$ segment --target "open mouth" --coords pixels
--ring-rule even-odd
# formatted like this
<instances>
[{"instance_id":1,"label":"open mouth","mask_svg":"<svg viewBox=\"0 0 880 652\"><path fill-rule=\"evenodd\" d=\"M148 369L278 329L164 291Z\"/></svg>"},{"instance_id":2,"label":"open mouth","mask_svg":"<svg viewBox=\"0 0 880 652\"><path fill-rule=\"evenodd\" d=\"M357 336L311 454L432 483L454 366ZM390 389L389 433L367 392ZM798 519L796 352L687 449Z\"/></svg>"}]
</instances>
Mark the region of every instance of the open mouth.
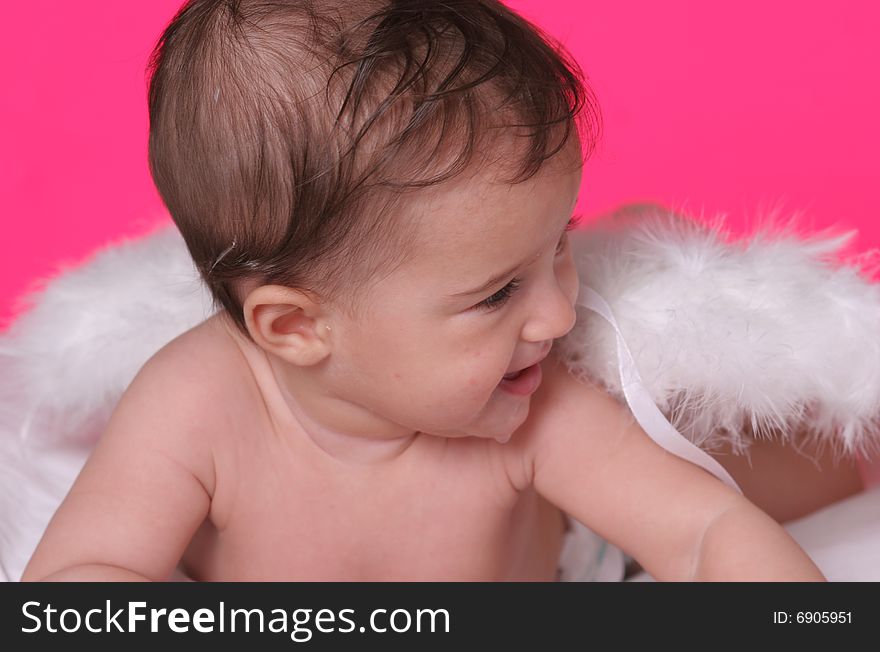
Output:
<instances>
[{"instance_id":1,"label":"open mouth","mask_svg":"<svg viewBox=\"0 0 880 652\"><path fill-rule=\"evenodd\" d=\"M526 369L521 369L521 370L507 374L506 373L503 377L504 380L514 380L518 378L523 372Z\"/></svg>"},{"instance_id":2,"label":"open mouth","mask_svg":"<svg viewBox=\"0 0 880 652\"><path fill-rule=\"evenodd\" d=\"M538 387L541 381L542 373L540 365L536 363L521 370L504 375L502 380L499 384L500 389L511 394L522 396L526 396L533 393Z\"/></svg>"}]
</instances>

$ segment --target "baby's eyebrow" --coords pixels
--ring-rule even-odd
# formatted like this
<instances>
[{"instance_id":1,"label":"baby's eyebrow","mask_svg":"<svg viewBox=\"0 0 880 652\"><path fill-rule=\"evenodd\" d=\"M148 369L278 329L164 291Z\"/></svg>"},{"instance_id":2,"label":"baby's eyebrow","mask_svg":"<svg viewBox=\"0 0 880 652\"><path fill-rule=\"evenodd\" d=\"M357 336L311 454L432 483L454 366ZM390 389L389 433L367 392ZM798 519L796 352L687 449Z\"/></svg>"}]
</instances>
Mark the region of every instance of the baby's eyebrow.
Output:
<instances>
[{"instance_id":1,"label":"baby's eyebrow","mask_svg":"<svg viewBox=\"0 0 880 652\"><path fill-rule=\"evenodd\" d=\"M447 298L457 298L470 296L485 292L498 284L507 277L511 276L527 264L530 260L525 260L507 269L500 273L494 275L478 287L462 292L447 295ZM568 220L560 231L560 239L565 232L568 226Z\"/></svg>"},{"instance_id":2,"label":"baby's eyebrow","mask_svg":"<svg viewBox=\"0 0 880 652\"><path fill-rule=\"evenodd\" d=\"M525 261L493 276L480 286L474 289L458 293L448 295L449 298L457 298L469 296L482 293L495 286L508 276L512 275L524 265Z\"/></svg>"}]
</instances>

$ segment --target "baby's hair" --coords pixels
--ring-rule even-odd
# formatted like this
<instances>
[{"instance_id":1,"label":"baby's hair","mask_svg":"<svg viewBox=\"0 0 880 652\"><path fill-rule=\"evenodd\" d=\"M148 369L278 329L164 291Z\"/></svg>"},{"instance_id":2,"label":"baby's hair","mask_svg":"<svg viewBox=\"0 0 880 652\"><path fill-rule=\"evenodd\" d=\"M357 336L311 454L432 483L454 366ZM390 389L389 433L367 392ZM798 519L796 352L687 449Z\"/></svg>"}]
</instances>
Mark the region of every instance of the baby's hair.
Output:
<instances>
[{"instance_id":1,"label":"baby's hair","mask_svg":"<svg viewBox=\"0 0 880 652\"><path fill-rule=\"evenodd\" d=\"M496 0L385 0L341 2L322 0L191 0L183 6L159 38L149 63L149 162L155 183L214 299L215 307L225 309L247 337L240 285L245 279L300 288L353 312L364 284L405 261L418 219L401 211L401 198L413 190L443 183L481 162L508 141L518 141L511 184L529 179L578 132L583 163L600 136L598 107L577 64L562 46Z\"/></svg>"}]
</instances>

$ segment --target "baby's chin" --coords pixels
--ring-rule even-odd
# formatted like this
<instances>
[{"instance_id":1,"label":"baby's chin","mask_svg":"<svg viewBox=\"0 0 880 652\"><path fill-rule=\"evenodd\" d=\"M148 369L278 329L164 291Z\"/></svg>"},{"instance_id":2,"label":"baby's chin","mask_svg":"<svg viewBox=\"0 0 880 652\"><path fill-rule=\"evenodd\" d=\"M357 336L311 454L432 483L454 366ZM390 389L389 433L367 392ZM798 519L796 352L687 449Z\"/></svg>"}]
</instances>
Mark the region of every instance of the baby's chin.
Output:
<instances>
[{"instance_id":1,"label":"baby's chin","mask_svg":"<svg viewBox=\"0 0 880 652\"><path fill-rule=\"evenodd\" d=\"M465 417L464 421L467 425L447 430L424 430L431 434L452 438L470 437L493 440L500 443L507 443L524 423L529 416L530 396L515 396L497 388L489 395L481 410L470 418Z\"/></svg>"},{"instance_id":2,"label":"baby's chin","mask_svg":"<svg viewBox=\"0 0 880 652\"><path fill-rule=\"evenodd\" d=\"M475 435L484 438L494 440L499 443L506 443L513 437L515 433L525 422L529 416L530 397L512 397L504 392L496 401L495 397L500 393L496 392L490 402L484 415L485 417Z\"/></svg>"},{"instance_id":3,"label":"baby's chin","mask_svg":"<svg viewBox=\"0 0 880 652\"><path fill-rule=\"evenodd\" d=\"M494 437L495 441L500 444L505 444L512 439L515 431L504 434L499 434Z\"/></svg>"}]
</instances>

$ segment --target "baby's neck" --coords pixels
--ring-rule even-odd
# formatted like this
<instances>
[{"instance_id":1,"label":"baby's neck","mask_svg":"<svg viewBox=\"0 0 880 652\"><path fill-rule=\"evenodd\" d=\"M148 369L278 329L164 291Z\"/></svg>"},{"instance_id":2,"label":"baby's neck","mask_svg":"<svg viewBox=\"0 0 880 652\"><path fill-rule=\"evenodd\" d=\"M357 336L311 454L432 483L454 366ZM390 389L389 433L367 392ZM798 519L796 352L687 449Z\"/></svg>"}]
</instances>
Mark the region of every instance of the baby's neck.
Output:
<instances>
[{"instance_id":1,"label":"baby's neck","mask_svg":"<svg viewBox=\"0 0 880 652\"><path fill-rule=\"evenodd\" d=\"M278 391L284 402L285 421L291 422L318 447L333 458L346 463L369 464L393 460L403 454L414 442L420 433L386 421L379 423L377 419L363 414L363 408L325 394L308 393L307 386L315 387L315 382L303 382L297 370L285 370L282 363L270 355L266 355ZM316 415L325 415L324 419Z\"/></svg>"},{"instance_id":2,"label":"baby's neck","mask_svg":"<svg viewBox=\"0 0 880 652\"><path fill-rule=\"evenodd\" d=\"M251 370L269 415L279 432L296 436L305 436L329 456L342 462L356 464L370 464L393 460L403 454L419 437L421 433L383 419L359 406L320 391L320 384L314 378L314 370L292 368L243 337L230 325L227 330L237 344Z\"/></svg>"},{"instance_id":3,"label":"baby's neck","mask_svg":"<svg viewBox=\"0 0 880 652\"><path fill-rule=\"evenodd\" d=\"M372 464L390 461L398 458L411 447L420 433L416 432L409 435L396 438L372 438L336 432L321 428L303 428L304 433L311 439L314 444L336 460L347 463L356 464Z\"/></svg>"}]
</instances>

